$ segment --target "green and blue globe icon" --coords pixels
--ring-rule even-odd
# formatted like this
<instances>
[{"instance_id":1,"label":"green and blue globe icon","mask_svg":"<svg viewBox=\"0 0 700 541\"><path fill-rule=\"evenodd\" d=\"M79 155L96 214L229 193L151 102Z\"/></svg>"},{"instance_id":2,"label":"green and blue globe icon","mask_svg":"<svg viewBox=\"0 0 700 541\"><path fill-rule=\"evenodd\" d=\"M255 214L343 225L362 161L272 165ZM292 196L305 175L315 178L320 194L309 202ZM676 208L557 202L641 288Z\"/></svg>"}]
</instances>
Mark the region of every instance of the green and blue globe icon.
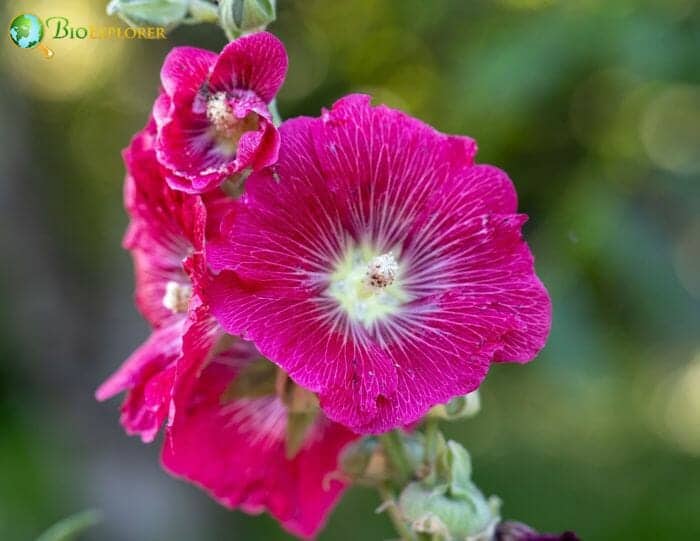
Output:
<instances>
[{"instance_id":1,"label":"green and blue globe icon","mask_svg":"<svg viewBox=\"0 0 700 541\"><path fill-rule=\"evenodd\" d=\"M44 36L44 27L42 21L36 16L32 14L21 14L14 18L10 25L9 32L11 40L19 47L23 49L31 49L38 46L46 58L51 58L54 52L42 45L41 42Z\"/></svg>"}]
</instances>

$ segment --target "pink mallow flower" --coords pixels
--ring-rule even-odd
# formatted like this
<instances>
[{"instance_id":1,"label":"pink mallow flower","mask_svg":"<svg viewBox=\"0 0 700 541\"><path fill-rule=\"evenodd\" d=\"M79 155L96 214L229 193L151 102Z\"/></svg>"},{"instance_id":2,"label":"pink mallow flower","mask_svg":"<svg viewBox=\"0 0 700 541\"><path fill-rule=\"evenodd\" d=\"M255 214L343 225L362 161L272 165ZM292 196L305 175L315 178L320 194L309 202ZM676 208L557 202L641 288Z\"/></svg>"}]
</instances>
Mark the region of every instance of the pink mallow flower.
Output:
<instances>
[{"instance_id":1,"label":"pink mallow flower","mask_svg":"<svg viewBox=\"0 0 700 541\"><path fill-rule=\"evenodd\" d=\"M155 124L151 120L146 128L137 134L124 152L124 159L127 171L124 193L126 209L131 219L123 243L125 248L131 252L134 264L136 284L135 300L138 308L153 329L151 335L97 391L96 395L99 400L104 400L127 390L127 395L122 407L121 422L128 434L139 434L144 442L152 442L168 415L171 389L174 382L176 361L181 357L182 337L188 327L188 315L194 284L192 278L204 273L203 257L193 257L203 249L208 210L202 198L173 190L165 182L161 167L154 156ZM217 327L213 320L210 326Z\"/></svg>"},{"instance_id":2,"label":"pink mallow flower","mask_svg":"<svg viewBox=\"0 0 700 541\"><path fill-rule=\"evenodd\" d=\"M279 145L279 135L268 107L282 84L287 70L287 56L282 43L270 33L262 32L239 38L227 45L219 55L206 50L189 47L176 47L168 54L161 71L162 91L153 108L153 113L157 126L156 152L158 160L168 171L167 180L172 188L192 193L200 193L213 189L237 173L247 169L257 170L276 162Z\"/></svg>"},{"instance_id":3,"label":"pink mallow flower","mask_svg":"<svg viewBox=\"0 0 700 541\"><path fill-rule=\"evenodd\" d=\"M302 429L303 441L293 452L289 452L289 410L278 395L258 396L253 388L250 397L226 398L226 392L238 383L237 379L252 363L270 363L262 358L253 344L239 340L201 364L191 366L190 370L202 372L196 377L185 377L174 393L174 419L166 434L162 456L163 465L170 472L199 486L224 506L255 515L267 510L290 533L303 538L313 538L323 526L328 516L347 486L347 481L339 471L338 459L343 448L358 437L341 425L330 421L319 411L310 424ZM201 349L196 344L199 339L196 330L185 338L185 351Z\"/></svg>"},{"instance_id":4,"label":"pink mallow flower","mask_svg":"<svg viewBox=\"0 0 700 541\"><path fill-rule=\"evenodd\" d=\"M96 396L101 401L126 391L120 420L128 434L139 434L144 442L151 442L165 423L166 431L162 460L165 469L202 487L223 505L255 514L267 510L288 530L301 537L310 537L318 531L347 485L336 473L339 451L356 436L340 425L331 422L319 412L302 432L292 457L287 446L287 407L275 393L252 398L222 398L248 364L263 359L252 344L226 336L202 300L201 291L211 277L204 258L207 239L216 237L220 220L234 201L215 191L202 197L173 190L165 182L164 173L154 154L155 126L151 121L124 153L127 170L125 189L126 207L131 219L124 243L134 258L137 306L153 328L151 335L97 391Z\"/></svg>"},{"instance_id":5,"label":"pink mallow flower","mask_svg":"<svg viewBox=\"0 0 700 541\"><path fill-rule=\"evenodd\" d=\"M281 128L282 143L277 166L248 178L242 204L224 220L223 241L210 246L209 263L219 274L206 292L213 313L227 331L253 341L264 356L281 366L296 383L318 394L326 416L361 433L377 433L418 420L431 406L477 389L493 361L528 362L543 348L551 325L551 304L546 290L535 274L531 253L520 232L527 216L517 213L516 191L506 174L493 166L473 164L477 146L471 138L444 135L403 113L382 106L373 108L368 96L352 95L340 100L319 119L299 118L285 122Z\"/></svg>"}]
</instances>

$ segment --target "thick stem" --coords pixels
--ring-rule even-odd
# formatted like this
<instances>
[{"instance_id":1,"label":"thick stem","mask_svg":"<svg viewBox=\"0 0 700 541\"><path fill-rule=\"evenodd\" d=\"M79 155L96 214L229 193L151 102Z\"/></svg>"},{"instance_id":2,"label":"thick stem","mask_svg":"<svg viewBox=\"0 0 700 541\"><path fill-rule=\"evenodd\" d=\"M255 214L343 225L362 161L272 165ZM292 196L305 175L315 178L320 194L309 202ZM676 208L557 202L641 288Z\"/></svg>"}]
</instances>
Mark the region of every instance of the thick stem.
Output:
<instances>
[{"instance_id":1,"label":"thick stem","mask_svg":"<svg viewBox=\"0 0 700 541\"><path fill-rule=\"evenodd\" d=\"M425 423L425 430L426 460L432 462L435 460L437 452L437 447L439 435L439 424L437 419L428 417Z\"/></svg>"},{"instance_id":2,"label":"thick stem","mask_svg":"<svg viewBox=\"0 0 700 541\"><path fill-rule=\"evenodd\" d=\"M391 489L385 484L377 486L382 502L381 510L386 511L395 529L400 536L402 541L418 541L416 535L412 532L404 521L396 504L396 499Z\"/></svg>"},{"instance_id":3,"label":"thick stem","mask_svg":"<svg viewBox=\"0 0 700 541\"><path fill-rule=\"evenodd\" d=\"M424 461L427 474L425 480L429 483L435 482L436 472L436 459L439 436L439 424L437 419L435 418L428 417L424 425L425 441L425 454Z\"/></svg>"}]
</instances>

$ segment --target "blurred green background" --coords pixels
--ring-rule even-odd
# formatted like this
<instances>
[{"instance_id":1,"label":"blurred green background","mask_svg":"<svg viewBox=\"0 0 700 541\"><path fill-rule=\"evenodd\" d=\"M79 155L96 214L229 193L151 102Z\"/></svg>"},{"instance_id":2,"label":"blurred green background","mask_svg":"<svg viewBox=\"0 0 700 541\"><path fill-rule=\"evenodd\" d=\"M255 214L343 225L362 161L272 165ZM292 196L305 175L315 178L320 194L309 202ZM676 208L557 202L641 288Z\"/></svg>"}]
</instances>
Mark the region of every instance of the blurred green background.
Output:
<instances>
[{"instance_id":1,"label":"blurred green background","mask_svg":"<svg viewBox=\"0 0 700 541\"><path fill-rule=\"evenodd\" d=\"M447 428L472 451L477 484L504 500L503 514L551 531L575 528L585 540L698 540L700 530L700 4L692 0L279 0L279 20L270 28L286 42L290 57L290 74L278 100L283 116L314 115L345 93L363 90L448 132L469 134L480 142L479 160L507 169L516 184L540 275L554 298L554 324L548 346L533 364L495 366L482 389L483 411L477 418ZM226 40L216 26L178 27L167 42L44 40L57 54L50 62L3 39L0 51L0 244L3 261L0 272L0 540L31 540L57 519L89 507L102 509L106 520L83 538L103 541L288 540L270 518L254 518L222 509L193 487L166 476L157 465L158 445L145 446L120 431L117 401L94 403L92 391L149 332L133 306L131 263L119 242L127 221L121 203L123 171L120 151L145 121L158 87L158 71L165 53L177 43L220 49ZM351 489L331 519L320 541L381 540L393 535L386 518L372 514L379 501L370 490ZM19 12L65 16L77 24L123 24L107 17L101 0L3 2L1 12L6 24Z\"/></svg>"}]
</instances>

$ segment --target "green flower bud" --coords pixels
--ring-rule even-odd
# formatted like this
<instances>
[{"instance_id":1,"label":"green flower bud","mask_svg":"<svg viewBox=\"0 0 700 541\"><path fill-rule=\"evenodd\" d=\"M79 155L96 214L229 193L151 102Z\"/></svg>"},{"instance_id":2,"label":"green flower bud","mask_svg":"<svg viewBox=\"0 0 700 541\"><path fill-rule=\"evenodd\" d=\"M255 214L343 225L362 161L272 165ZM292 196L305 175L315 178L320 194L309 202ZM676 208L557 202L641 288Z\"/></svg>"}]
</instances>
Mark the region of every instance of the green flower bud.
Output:
<instances>
[{"instance_id":1,"label":"green flower bud","mask_svg":"<svg viewBox=\"0 0 700 541\"><path fill-rule=\"evenodd\" d=\"M230 39L234 39L241 35L262 30L268 25L274 21L276 17L276 0L219 0L219 15L220 23Z\"/></svg>"},{"instance_id":2,"label":"green flower bud","mask_svg":"<svg viewBox=\"0 0 700 541\"><path fill-rule=\"evenodd\" d=\"M429 411L429 416L447 420L455 420L475 416L481 409L480 398L478 391L473 392L462 396L455 397L446 403L435 406Z\"/></svg>"},{"instance_id":3,"label":"green flower bud","mask_svg":"<svg viewBox=\"0 0 700 541\"><path fill-rule=\"evenodd\" d=\"M486 499L479 489L471 481L471 465L468 453L462 446L453 441L449 441L441 449L436 461L437 479L429 485L423 482L413 482L406 486L399 498L399 507L404 518L415 531L439 535L446 539L453 539L473 541L491 539L495 527L499 520L499 510L500 502L495 498Z\"/></svg>"},{"instance_id":4,"label":"green flower bud","mask_svg":"<svg viewBox=\"0 0 700 541\"><path fill-rule=\"evenodd\" d=\"M107 13L110 15L117 15L131 26L156 26L170 28L176 26L184 20L188 11L188 0L112 0L107 7Z\"/></svg>"},{"instance_id":5,"label":"green flower bud","mask_svg":"<svg viewBox=\"0 0 700 541\"><path fill-rule=\"evenodd\" d=\"M446 539L453 539L474 541L492 539L494 530L499 520L496 501L487 500L474 485L468 494L458 497L451 497L444 487L427 488L419 482L411 482L402 492L399 499L399 508L404 518L415 532L437 534Z\"/></svg>"}]
</instances>

